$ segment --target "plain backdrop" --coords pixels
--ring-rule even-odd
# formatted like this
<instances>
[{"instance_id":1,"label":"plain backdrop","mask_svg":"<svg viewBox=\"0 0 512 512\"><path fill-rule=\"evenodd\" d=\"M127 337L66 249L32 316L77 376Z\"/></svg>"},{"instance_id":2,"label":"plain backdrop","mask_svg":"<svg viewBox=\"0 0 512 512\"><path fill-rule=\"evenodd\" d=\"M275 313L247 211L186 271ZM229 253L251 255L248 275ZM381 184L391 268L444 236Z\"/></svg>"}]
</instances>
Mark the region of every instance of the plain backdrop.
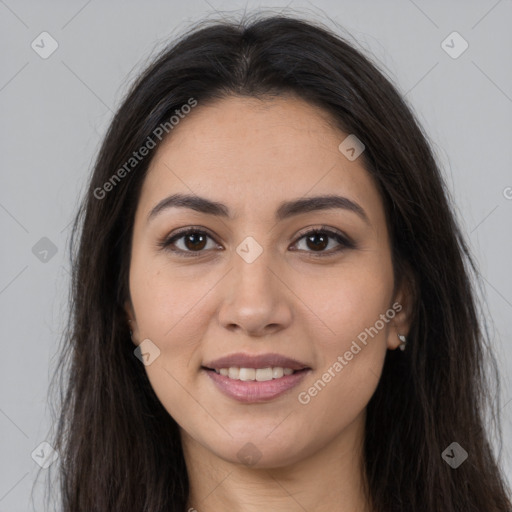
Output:
<instances>
[{"instance_id":1,"label":"plain backdrop","mask_svg":"<svg viewBox=\"0 0 512 512\"><path fill-rule=\"evenodd\" d=\"M512 364L512 273L510 268L512 244L512 30L512 0L419 1L405 0L382 1L328 0L261 3L254 1L190 0L184 2L154 1L46 1L0 0L1 65L0 70L1 148L0 226L2 239L0 274L0 301L2 340L0 369L0 512L43 510L41 494L46 469L41 471L31 505L30 496L39 466L35 463L52 424L46 396L66 318L69 269L67 246L71 222L101 140L117 106L132 81L158 49L199 19L221 17L259 9L303 16L349 32L388 74L405 96L429 136L453 198L459 222L480 267L495 354L500 366L503 439L501 460L508 479L512 482L512 387L510 381Z\"/></svg>"}]
</instances>

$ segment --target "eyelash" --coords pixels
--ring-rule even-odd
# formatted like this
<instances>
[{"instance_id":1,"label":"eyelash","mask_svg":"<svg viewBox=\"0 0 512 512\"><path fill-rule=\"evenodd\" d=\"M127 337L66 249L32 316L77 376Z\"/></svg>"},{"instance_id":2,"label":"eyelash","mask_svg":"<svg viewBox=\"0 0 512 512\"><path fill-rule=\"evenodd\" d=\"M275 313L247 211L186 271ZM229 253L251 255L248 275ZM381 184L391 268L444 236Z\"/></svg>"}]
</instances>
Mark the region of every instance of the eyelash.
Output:
<instances>
[{"instance_id":1,"label":"eyelash","mask_svg":"<svg viewBox=\"0 0 512 512\"><path fill-rule=\"evenodd\" d=\"M318 228L314 228L299 235L294 245L307 236L318 234L325 234L334 239L341 245L334 250L326 251L297 251L310 253L310 257L327 257L338 253L344 249L351 249L355 248L355 244L347 237L340 232L331 229L325 226L322 226ZM202 253L207 252L204 250L194 251L171 248L174 243L180 239L190 234L198 234L205 235L215 241L215 239L208 232L203 229L194 227L190 227L180 231L177 233L158 242L158 247L163 250L167 250L184 257L196 257Z\"/></svg>"}]
</instances>

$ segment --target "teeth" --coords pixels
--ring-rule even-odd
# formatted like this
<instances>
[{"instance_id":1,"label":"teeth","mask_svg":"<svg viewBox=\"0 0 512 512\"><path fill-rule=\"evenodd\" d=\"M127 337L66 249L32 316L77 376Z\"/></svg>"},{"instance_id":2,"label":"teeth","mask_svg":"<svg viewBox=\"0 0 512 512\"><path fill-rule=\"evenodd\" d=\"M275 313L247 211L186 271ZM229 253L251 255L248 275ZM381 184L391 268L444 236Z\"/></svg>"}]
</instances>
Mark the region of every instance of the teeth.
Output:
<instances>
[{"instance_id":1,"label":"teeth","mask_svg":"<svg viewBox=\"0 0 512 512\"><path fill-rule=\"evenodd\" d=\"M255 380L256 378L256 369L252 368L240 368L239 375L239 380L246 381L251 380Z\"/></svg>"},{"instance_id":2,"label":"teeth","mask_svg":"<svg viewBox=\"0 0 512 512\"><path fill-rule=\"evenodd\" d=\"M272 377L275 378L281 378L284 374L284 369L281 367L274 367L272 370Z\"/></svg>"},{"instance_id":3,"label":"teeth","mask_svg":"<svg viewBox=\"0 0 512 512\"><path fill-rule=\"evenodd\" d=\"M229 377L230 379L246 381L266 381L283 377L294 373L294 369L279 367L268 367L259 369L249 368L230 367L228 368L215 369L214 371L218 374Z\"/></svg>"},{"instance_id":4,"label":"teeth","mask_svg":"<svg viewBox=\"0 0 512 512\"><path fill-rule=\"evenodd\" d=\"M255 372L255 380L260 381L267 381L272 380L273 376L273 370L271 367L267 367L269 368L257 369Z\"/></svg>"}]
</instances>

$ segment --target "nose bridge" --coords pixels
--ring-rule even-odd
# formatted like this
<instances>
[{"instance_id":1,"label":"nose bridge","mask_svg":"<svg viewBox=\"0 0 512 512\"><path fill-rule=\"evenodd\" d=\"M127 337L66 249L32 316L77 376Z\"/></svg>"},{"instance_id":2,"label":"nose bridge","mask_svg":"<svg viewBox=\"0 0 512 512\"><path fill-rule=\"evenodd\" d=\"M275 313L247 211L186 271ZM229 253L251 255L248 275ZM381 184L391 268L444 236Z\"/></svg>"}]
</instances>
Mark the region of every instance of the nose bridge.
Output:
<instances>
[{"instance_id":1,"label":"nose bridge","mask_svg":"<svg viewBox=\"0 0 512 512\"><path fill-rule=\"evenodd\" d=\"M258 296L267 295L272 295L274 290L272 281L276 278L271 271L272 266L276 267L276 262L272 260L272 248L262 246L265 242L260 238L261 244L253 236L248 236L237 246L233 258L233 285L232 290L238 295L237 300L240 300L247 296L257 300ZM267 304L270 297L265 297Z\"/></svg>"},{"instance_id":2,"label":"nose bridge","mask_svg":"<svg viewBox=\"0 0 512 512\"><path fill-rule=\"evenodd\" d=\"M233 253L232 266L226 293L220 315L220 321L226 328L235 325L245 331L255 333L264 333L270 328L283 327L289 323L291 317L290 306L287 302L286 295L283 285L277 277L275 268L280 266L274 257L275 252L269 247L264 247L265 243L261 237L262 245L254 237L246 237L235 249Z\"/></svg>"}]
</instances>

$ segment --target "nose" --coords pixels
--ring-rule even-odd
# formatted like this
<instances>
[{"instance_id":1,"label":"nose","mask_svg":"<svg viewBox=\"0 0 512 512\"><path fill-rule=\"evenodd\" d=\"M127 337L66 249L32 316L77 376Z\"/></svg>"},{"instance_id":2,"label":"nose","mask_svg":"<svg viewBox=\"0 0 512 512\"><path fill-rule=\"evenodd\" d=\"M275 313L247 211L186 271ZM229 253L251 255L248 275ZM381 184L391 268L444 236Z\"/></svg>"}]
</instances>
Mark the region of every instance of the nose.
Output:
<instances>
[{"instance_id":1,"label":"nose","mask_svg":"<svg viewBox=\"0 0 512 512\"><path fill-rule=\"evenodd\" d=\"M223 302L219 311L219 323L228 330L249 336L263 337L269 334L278 332L290 325L292 318L292 302L293 294L287 285L285 277L277 264L271 261L270 251L266 250L257 259L249 263L234 252L232 269L226 277L224 284Z\"/></svg>"}]
</instances>

